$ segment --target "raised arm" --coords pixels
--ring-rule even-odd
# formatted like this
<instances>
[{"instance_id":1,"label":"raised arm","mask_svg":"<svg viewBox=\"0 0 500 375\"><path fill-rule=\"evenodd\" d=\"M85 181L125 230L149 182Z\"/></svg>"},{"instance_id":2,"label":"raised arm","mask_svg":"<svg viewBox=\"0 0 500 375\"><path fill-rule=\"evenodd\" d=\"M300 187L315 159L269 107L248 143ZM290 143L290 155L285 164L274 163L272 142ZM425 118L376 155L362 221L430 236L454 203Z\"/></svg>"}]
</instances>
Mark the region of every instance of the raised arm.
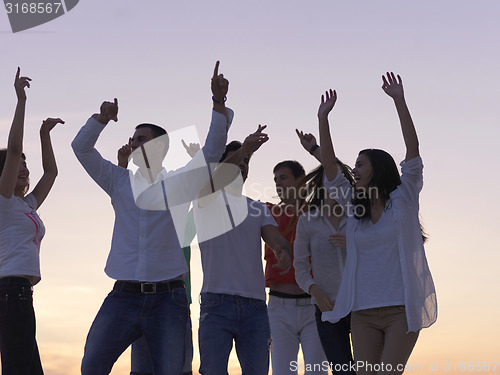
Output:
<instances>
[{"instance_id":1,"label":"raised arm","mask_svg":"<svg viewBox=\"0 0 500 375\"><path fill-rule=\"evenodd\" d=\"M328 116L335 104L337 99L336 91L331 89L321 96L321 102L318 110L320 145L321 162L324 168L325 175L330 182L336 177L338 169L335 154L331 137Z\"/></svg>"},{"instance_id":2,"label":"raised arm","mask_svg":"<svg viewBox=\"0 0 500 375\"><path fill-rule=\"evenodd\" d=\"M57 124L64 124L64 121L59 118L47 118L42 124L40 130L40 135L42 155L42 165L44 173L32 192L37 201L37 206L40 207L50 191L54 183L58 173L58 171L51 141L50 132Z\"/></svg>"},{"instance_id":3,"label":"raised arm","mask_svg":"<svg viewBox=\"0 0 500 375\"><path fill-rule=\"evenodd\" d=\"M271 248L275 255L278 260L276 264L271 267L278 268L283 270L280 274L286 274L290 269L292 265L291 257L292 249L289 243L278 230L276 226L270 225L266 225L261 228L261 236L265 243Z\"/></svg>"},{"instance_id":4,"label":"raised arm","mask_svg":"<svg viewBox=\"0 0 500 375\"><path fill-rule=\"evenodd\" d=\"M382 75L383 83L382 88L386 94L390 96L394 101L396 107L400 122L403 136L406 147L406 154L405 161L408 161L418 156L419 156L419 143L415 128L408 108L405 99L401 76L396 76L392 73L387 72L386 77Z\"/></svg>"},{"instance_id":5,"label":"raised arm","mask_svg":"<svg viewBox=\"0 0 500 375\"><path fill-rule=\"evenodd\" d=\"M182 138L181 140L182 144L188 154L192 159L201 148L199 143L190 143L189 145L185 143L185 142Z\"/></svg>"},{"instance_id":6,"label":"raised arm","mask_svg":"<svg viewBox=\"0 0 500 375\"><path fill-rule=\"evenodd\" d=\"M211 88L213 96L212 95L213 105L213 109L217 112L222 113L220 114L226 115L225 102L227 98L226 96L228 92L228 87L229 83L227 79L224 78L223 74L219 74L218 71L220 62L217 60L214 70L213 76L211 82Z\"/></svg>"},{"instance_id":7,"label":"raised arm","mask_svg":"<svg viewBox=\"0 0 500 375\"><path fill-rule=\"evenodd\" d=\"M212 176L212 180L205 185L199 194L199 203L200 207L204 207L211 203L211 199L207 199L210 194L222 190L233 182L238 175L240 170L236 167L246 158L248 158L250 154L256 151L269 139L268 135L262 132L266 127L266 125L263 126L259 125L257 131L251 134L246 138L241 147L230 155L221 163L217 167Z\"/></svg>"},{"instance_id":8,"label":"raised arm","mask_svg":"<svg viewBox=\"0 0 500 375\"><path fill-rule=\"evenodd\" d=\"M16 73L14 85L16 93L18 99L13 120L9 134L6 158L3 170L0 177L0 194L5 197L8 198L12 197L17 182L23 147L23 143L24 123L26 103L27 97L26 98L25 88L30 86L31 79L27 77L20 77L20 68L18 68Z\"/></svg>"},{"instance_id":9,"label":"raised arm","mask_svg":"<svg viewBox=\"0 0 500 375\"><path fill-rule=\"evenodd\" d=\"M100 113L92 115L84 126L80 130L72 142L71 145L77 158L87 172L101 188L111 195L116 180L115 178L117 173L121 174L125 171L109 161L103 158L95 148L95 146L100 134L106 126L112 120L117 122L118 104L117 98L112 102L103 102L100 108Z\"/></svg>"},{"instance_id":10,"label":"raised arm","mask_svg":"<svg viewBox=\"0 0 500 375\"><path fill-rule=\"evenodd\" d=\"M303 133L303 131L298 131L300 130L296 129L296 134L298 135L300 142L304 149L308 152L313 156L321 163L321 160L320 147L317 143L316 139L313 134L309 133Z\"/></svg>"}]
</instances>

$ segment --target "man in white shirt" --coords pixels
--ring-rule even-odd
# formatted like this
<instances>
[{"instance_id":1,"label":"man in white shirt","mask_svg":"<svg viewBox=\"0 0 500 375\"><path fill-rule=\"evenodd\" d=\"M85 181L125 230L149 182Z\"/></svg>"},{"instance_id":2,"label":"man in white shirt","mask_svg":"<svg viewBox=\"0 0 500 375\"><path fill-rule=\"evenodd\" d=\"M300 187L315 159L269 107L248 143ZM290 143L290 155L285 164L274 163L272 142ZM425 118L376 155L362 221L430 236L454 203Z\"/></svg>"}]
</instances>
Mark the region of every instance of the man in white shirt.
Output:
<instances>
[{"instance_id":1,"label":"man in white shirt","mask_svg":"<svg viewBox=\"0 0 500 375\"><path fill-rule=\"evenodd\" d=\"M243 374L268 375L270 335L262 260L262 249L261 238L274 250L278 261L275 267L288 271L291 266L291 246L278 231L274 219L264 203L247 198L241 194L242 185L248 174L248 164L251 153L257 150L268 138L262 133L263 127L259 127L258 131L250 135L243 144L239 142L232 142L227 146L220 165L214 174L212 189L214 193L206 195L204 190L194 205L195 221L201 253L202 266L204 275L201 297L201 307L199 337L199 344L201 364L200 373L204 375L214 375L227 374L228 359L234 340L237 354ZM228 224L216 237L218 222L223 227ZM235 182L230 183L236 175L236 171L241 173ZM233 164L232 169L227 163Z\"/></svg>"},{"instance_id":2,"label":"man in white shirt","mask_svg":"<svg viewBox=\"0 0 500 375\"><path fill-rule=\"evenodd\" d=\"M218 71L218 61L212 79L213 106L212 120L204 148L186 166L174 172L166 172L161 163L168 150L168 136L162 128L151 124L138 125L131 141L132 159L140 168L135 174L104 159L94 147L100 133L111 120L117 121L118 103L103 102L100 113L93 115L71 143L79 161L98 185L110 196L115 213L115 221L111 248L105 270L106 274L117 281L101 307L88 334L81 370L83 375L94 375L109 374L114 363L125 349L133 342L142 336L146 339L155 375L181 374L183 365L183 345L188 315L188 307L183 279L188 270L182 250L182 234L178 229L185 223L178 223L186 217L190 202L209 178L208 163L219 161L223 151L234 112L224 106L229 83Z\"/></svg>"}]
</instances>

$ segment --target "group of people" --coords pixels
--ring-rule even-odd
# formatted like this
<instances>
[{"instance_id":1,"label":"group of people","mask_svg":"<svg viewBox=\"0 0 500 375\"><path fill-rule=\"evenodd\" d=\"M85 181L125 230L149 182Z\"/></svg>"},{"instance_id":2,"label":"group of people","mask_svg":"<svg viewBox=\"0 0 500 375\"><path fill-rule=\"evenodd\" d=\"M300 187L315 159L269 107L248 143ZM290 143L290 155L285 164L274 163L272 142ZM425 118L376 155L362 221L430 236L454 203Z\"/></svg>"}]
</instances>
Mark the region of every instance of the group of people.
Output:
<instances>
[{"instance_id":1,"label":"group of people","mask_svg":"<svg viewBox=\"0 0 500 375\"><path fill-rule=\"evenodd\" d=\"M335 156L328 118L338 97L334 89L324 93L318 111L320 143L312 134L296 130L301 144L321 165L309 173L294 159L278 163L273 170L279 204L255 202L243 194L251 157L269 138L261 125L243 141L226 142L234 111L225 106L229 82L220 72L217 61L211 83L213 109L210 127L203 147L183 143L192 159L182 168L167 172L162 163L169 149L169 134L157 124L139 123L128 143L119 149L117 165L103 158L93 146L110 121L118 121L118 100L102 103L99 113L92 115L71 142L75 155L91 178L110 196L115 215L112 243L104 272L116 282L95 317L86 340L81 369L83 375L109 374L118 357L132 344L131 374L190 375L193 350L189 305L191 301L189 279L190 244L197 235L203 270L199 332L200 373L206 375L227 374L228 358L234 344L243 375L268 374L270 352L273 375L297 373L298 346L302 346L305 374L398 374L402 373L421 329L430 326L437 318L436 294L423 247L425 236L419 221L419 193L422 187L422 166L416 132L405 101L401 77L388 73L383 78L383 89L395 102L407 151L400 175L392 157L383 150L369 149L361 151L352 170ZM20 76L19 68L14 82L18 101L6 149L0 150L0 348L3 374L43 374L35 336L35 318L32 301L32 287L40 281L39 250L45 227L36 212L50 190L58 173L49 132L63 120L50 118L43 122L40 131L44 176L29 195L29 175L23 150L23 133L27 88L32 80ZM262 264L262 239L265 243L265 273ZM127 169L130 160L139 168L135 173Z\"/></svg>"}]
</instances>

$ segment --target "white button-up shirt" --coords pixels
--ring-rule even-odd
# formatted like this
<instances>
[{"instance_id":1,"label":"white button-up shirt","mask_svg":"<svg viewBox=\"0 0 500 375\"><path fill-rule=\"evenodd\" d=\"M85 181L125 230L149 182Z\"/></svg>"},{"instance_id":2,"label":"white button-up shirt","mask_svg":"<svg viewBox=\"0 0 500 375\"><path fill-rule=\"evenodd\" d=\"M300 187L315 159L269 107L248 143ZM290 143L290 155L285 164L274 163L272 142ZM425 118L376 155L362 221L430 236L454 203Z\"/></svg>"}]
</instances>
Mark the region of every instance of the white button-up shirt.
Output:
<instances>
[{"instance_id":1,"label":"white button-up shirt","mask_svg":"<svg viewBox=\"0 0 500 375\"><path fill-rule=\"evenodd\" d=\"M420 157L416 157L408 161L401 163L401 184L389 194L397 228L397 243L403 281L404 297L408 327L408 331L418 331L433 324L437 318L437 307L436 292L425 254L418 215L419 209L419 194L423 185L423 165ZM345 269L337 299L333 310L322 314L323 321L336 322L349 313L353 307L356 288L355 280L358 252L354 238L355 231L359 229L359 221L353 217L353 206L349 205L352 195L352 186L339 170L334 181L328 181L325 176L324 183L339 204L348 209L347 238L347 256Z\"/></svg>"},{"instance_id":2,"label":"white button-up shirt","mask_svg":"<svg viewBox=\"0 0 500 375\"><path fill-rule=\"evenodd\" d=\"M345 234L347 218L342 218L338 231L335 229L326 216L323 216L320 209L301 215L298 221L294 246L294 256L293 265L295 269L295 279L302 290L308 292L311 285L316 284L329 296L332 301L335 301L340 285L346 258L346 250L339 247L334 247L329 243L330 235L335 234ZM312 302L317 303L313 296Z\"/></svg>"},{"instance_id":3,"label":"white button-up shirt","mask_svg":"<svg viewBox=\"0 0 500 375\"><path fill-rule=\"evenodd\" d=\"M190 202L187 198L194 199L199 190L207 181L208 172L206 167L193 170L192 165L199 163L199 158L204 156L206 163L214 163L218 162L225 148L227 133L233 117L233 112L227 108L227 117L215 111L212 112L212 119L205 145L200 153L185 166L173 172L161 171L160 176L151 185L150 189L163 192L160 197L164 198L165 210L143 209L138 206L140 199L133 194L131 180L136 182L144 177L136 175L130 175L131 171L117 166L101 156L94 146L105 125L91 118L85 124L71 143L76 156L87 172L94 180L110 197L115 213L115 219L111 247L105 270L106 274L113 279L154 282L176 278L187 273L188 270L179 239L183 236L176 232L176 227L185 229L185 221L181 226L176 218L187 217ZM175 200L179 200L179 191L183 201L170 202L169 196L176 196Z\"/></svg>"}]
</instances>

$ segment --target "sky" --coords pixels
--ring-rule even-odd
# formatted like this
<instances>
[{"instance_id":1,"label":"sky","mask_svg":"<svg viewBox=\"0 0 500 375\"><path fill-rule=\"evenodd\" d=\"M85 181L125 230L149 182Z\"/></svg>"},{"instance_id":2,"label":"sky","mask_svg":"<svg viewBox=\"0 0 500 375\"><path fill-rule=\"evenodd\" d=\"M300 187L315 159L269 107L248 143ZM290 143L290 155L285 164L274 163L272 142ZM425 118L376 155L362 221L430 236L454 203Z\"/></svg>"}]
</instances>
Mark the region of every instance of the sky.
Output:
<instances>
[{"instance_id":1,"label":"sky","mask_svg":"<svg viewBox=\"0 0 500 375\"><path fill-rule=\"evenodd\" d=\"M174 1L85 0L63 16L41 26L13 34L5 12L0 12L0 143L5 147L16 101L13 82L17 66L33 80L28 97L24 146L33 186L42 174L38 130L42 119L59 116L67 122L51 132L59 169L57 182L39 212L47 228L41 251L42 281L35 287L34 301L37 318L37 338L46 375L78 375L86 334L113 281L103 271L110 245L114 217L109 197L89 178L72 153L70 143L89 116L98 111L101 101L119 98L119 122L108 124L96 146L104 157L115 162L118 148L125 144L137 123L156 122L171 132L195 125L200 140L206 136L211 114L210 80L216 59L221 61L220 70L230 81L227 105L236 112L229 139L242 140L260 124L266 124L270 139L251 159L247 192L252 198L275 202L272 168L279 160L297 159L310 171L317 163L298 143L295 128L318 135L317 110L322 92L333 87L339 96L330 120L337 155L352 166L359 150L370 147L388 150L399 164L405 151L394 104L381 89L381 75L390 70L402 76L407 102L417 130L424 167L424 188L420 197L420 216L430 239L425 247L438 295L438 320L434 326L423 330L408 363L414 367L406 373L487 373L487 364L500 373L500 318L498 215L500 208L496 195L500 180L496 143L500 136L500 22L500 3L496 0L467 1L455 0L404 2L399 0L361 1L312 0L238 1ZM192 274L193 284L192 316L196 343L199 313L198 296L202 278L199 251L193 244ZM129 372L129 355L127 351L114 366L112 375ZM233 353L230 364L230 375L240 373ZM199 359L195 345L194 369L198 369Z\"/></svg>"}]
</instances>

